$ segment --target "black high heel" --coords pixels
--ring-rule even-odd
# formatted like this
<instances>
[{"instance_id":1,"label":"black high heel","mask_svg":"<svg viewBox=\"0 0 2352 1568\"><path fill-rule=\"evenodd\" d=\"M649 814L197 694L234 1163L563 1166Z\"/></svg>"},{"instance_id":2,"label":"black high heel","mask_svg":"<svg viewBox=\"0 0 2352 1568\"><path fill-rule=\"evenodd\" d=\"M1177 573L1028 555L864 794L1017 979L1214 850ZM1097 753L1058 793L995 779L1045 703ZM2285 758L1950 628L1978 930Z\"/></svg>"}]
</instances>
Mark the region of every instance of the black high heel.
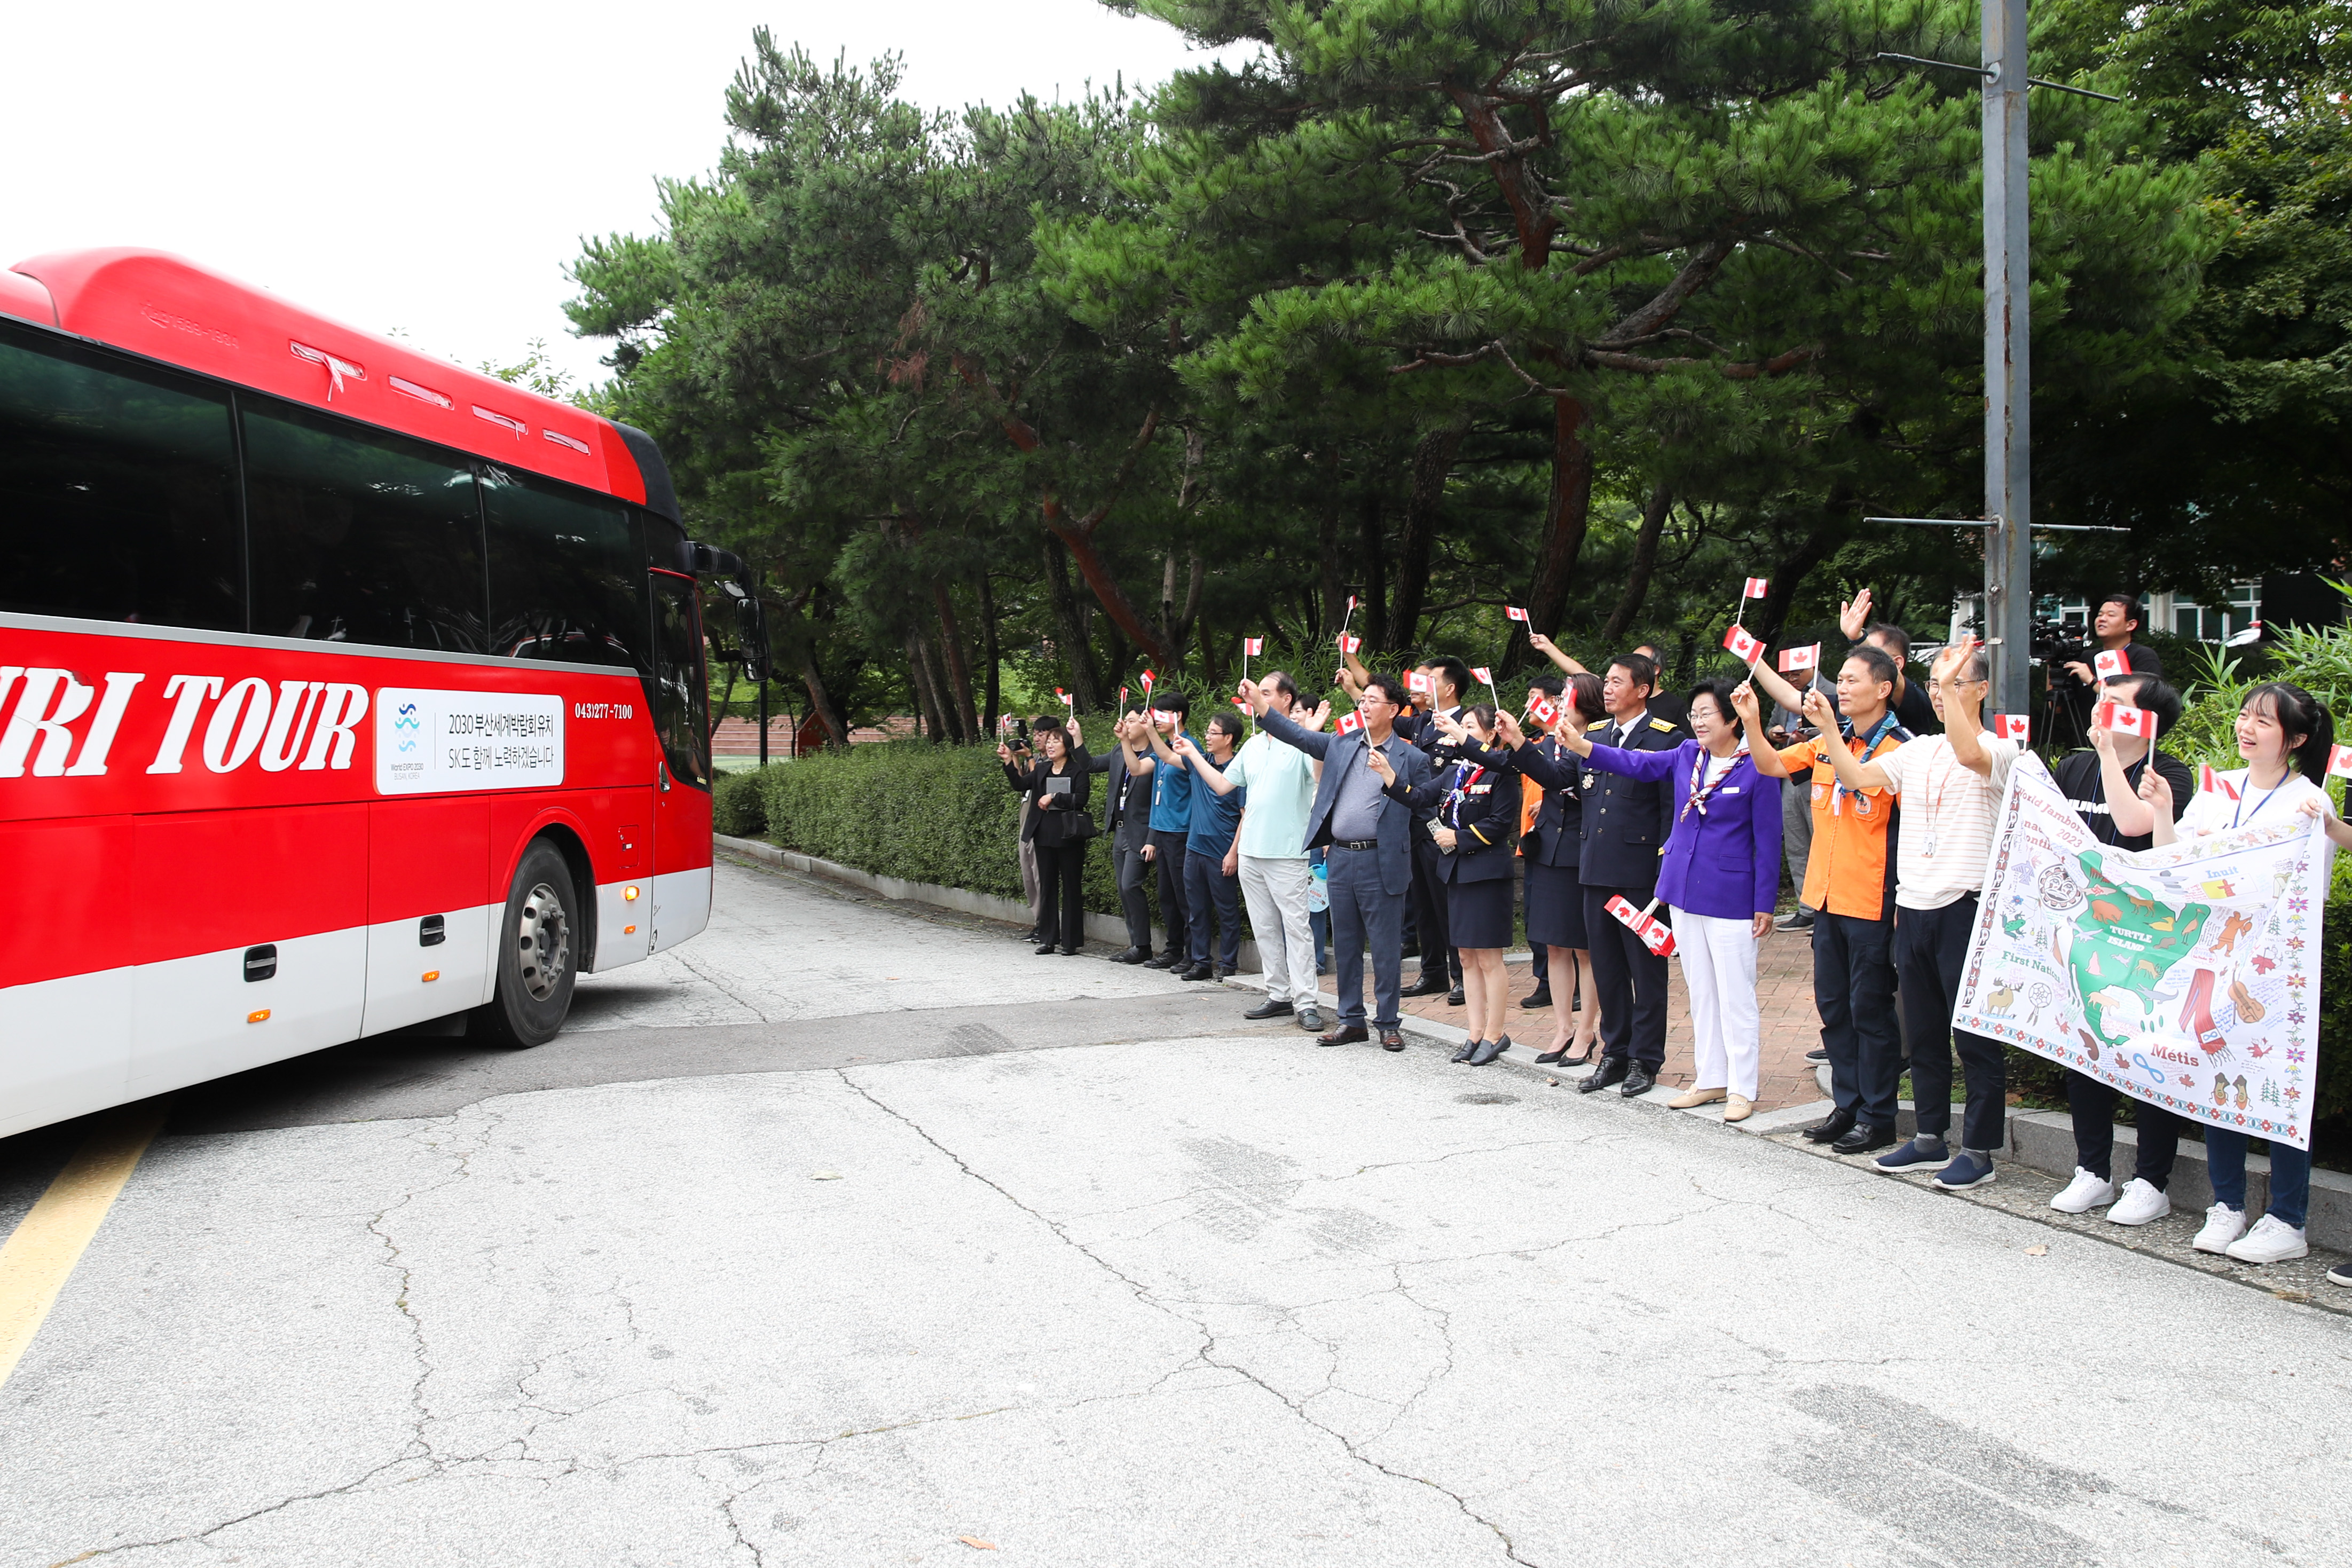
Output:
<instances>
[{"instance_id":1,"label":"black high heel","mask_svg":"<svg viewBox=\"0 0 2352 1568\"><path fill-rule=\"evenodd\" d=\"M1583 1053L1573 1058L1562 1057L1561 1065L1586 1065L1594 1061L1602 1042L1597 1038L1589 1044Z\"/></svg>"},{"instance_id":2,"label":"black high heel","mask_svg":"<svg viewBox=\"0 0 2352 1568\"><path fill-rule=\"evenodd\" d=\"M1562 1046L1552 1051L1536 1055L1534 1061L1538 1065L1553 1066L1564 1064L1566 1046Z\"/></svg>"}]
</instances>

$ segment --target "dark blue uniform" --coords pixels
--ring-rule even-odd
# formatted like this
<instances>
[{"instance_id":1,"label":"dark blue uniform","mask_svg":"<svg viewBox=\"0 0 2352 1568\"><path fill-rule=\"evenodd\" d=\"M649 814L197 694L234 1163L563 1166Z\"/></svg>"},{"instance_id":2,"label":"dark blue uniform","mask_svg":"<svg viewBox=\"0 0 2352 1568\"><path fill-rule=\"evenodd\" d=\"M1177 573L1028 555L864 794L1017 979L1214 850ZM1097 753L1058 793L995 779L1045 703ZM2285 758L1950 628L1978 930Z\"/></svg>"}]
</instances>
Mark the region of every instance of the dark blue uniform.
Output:
<instances>
[{"instance_id":1,"label":"dark blue uniform","mask_svg":"<svg viewBox=\"0 0 2352 1568\"><path fill-rule=\"evenodd\" d=\"M1639 780L1587 768L1580 778L1582 801L1580 869L1606 1061L1639 1062L1654 1076L1663 1065L1667 1012L1668 964L1606 911L1610 898L1621 896L1639 910L1654 897L1660 857L1673 818L1673 783ZM1629 730L1614 723L1589 734L1591 742L1634 750L1671 750L1686 738L1685 731L1662 717L1644 713Z\"/></svg>"}]
</instances>

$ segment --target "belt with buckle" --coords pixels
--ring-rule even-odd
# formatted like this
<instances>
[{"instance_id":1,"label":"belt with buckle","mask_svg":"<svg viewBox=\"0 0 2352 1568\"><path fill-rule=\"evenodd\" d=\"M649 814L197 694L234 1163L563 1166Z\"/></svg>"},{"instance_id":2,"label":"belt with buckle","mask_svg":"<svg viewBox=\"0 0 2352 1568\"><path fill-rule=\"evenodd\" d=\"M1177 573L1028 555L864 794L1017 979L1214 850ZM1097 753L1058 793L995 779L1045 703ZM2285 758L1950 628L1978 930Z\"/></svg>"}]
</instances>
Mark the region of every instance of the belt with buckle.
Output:
<instances>
[{"instance_id":1,"label":"belt with buckle","mask_svg":"<svg viewBox=\"0 0 2352 1568\"><path fill-rule=\"evenodd\" d=\"M1332 847L1340 850L1361 852L1372 851L1378 849L1378 840L1335 841Z\"/></svg>"}]
</instances>

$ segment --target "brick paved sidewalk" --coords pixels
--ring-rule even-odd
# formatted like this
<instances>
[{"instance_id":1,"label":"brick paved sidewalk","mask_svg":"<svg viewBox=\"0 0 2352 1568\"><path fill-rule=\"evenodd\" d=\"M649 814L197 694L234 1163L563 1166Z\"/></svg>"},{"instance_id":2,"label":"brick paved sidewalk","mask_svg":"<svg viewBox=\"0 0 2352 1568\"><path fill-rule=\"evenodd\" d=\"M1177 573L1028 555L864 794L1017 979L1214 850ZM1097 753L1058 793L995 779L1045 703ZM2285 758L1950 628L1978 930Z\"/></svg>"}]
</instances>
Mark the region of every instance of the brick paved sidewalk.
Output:
<instances>
[{"instance_id":1,"label":"brick paved sidewalk","mask_svg":"<svg viewBox=\"0 0 2352 1568\"><path fill-rule=\"evenodd\" d=\"M1820 1024L1813 1002L1810 933L1776 931L1759 947L1758 986L1762 1021L1762 1047L1758 1108L1764 1111L1822 1100L1812 1064L1804 1054L1820 1045ZM1692 1085L1694 1066L1686 993L1678 959L1669 960L1670 991L1665 1068L1660 1083L1677 1089ZM1532 973L1524 960L1508 963L1511 1019L1507 1028L1515 1042L1539 1051L1549 1048L1551 1025L1550 1009L1525 1009L1517 1004L1533 988ZM1421 1019L1465 1027L1466 1009L1447 1006L1441 996L1405 998L1404 1010ZM1410 986L1417 975L1415 960L1408 957L1402 965L1403 983ZM1365 980L1368 1018L1371 1005L1370 967Z\"/></svg>"}]
</instances>

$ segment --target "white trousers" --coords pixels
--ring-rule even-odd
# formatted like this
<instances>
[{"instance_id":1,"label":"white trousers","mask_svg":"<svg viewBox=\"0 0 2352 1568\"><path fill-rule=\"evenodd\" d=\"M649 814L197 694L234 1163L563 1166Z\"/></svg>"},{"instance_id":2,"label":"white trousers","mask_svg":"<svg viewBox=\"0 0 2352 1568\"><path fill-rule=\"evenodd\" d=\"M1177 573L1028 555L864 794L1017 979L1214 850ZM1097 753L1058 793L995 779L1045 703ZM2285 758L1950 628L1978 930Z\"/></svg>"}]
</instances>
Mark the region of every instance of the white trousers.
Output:
<instances>
[{"instance_id":1,"label":"white trousers","mask_svg":"<svg viewBox=\"0 0 2352 1568\"><path fill-rule=\"evenodd\" d=\"M1307 908L1311 876L1305 857L1265 857L1243 855L1238 858L1238 878L1259 954L1269 1001L1289 1001L1298 1008L1314 1007L1318 996L1313 939Z\"/></svg>"},{"instance_id":2,"label":"white trousers","mask_svg":"<svg viewBox=\"0 0 2352 1568\"><path fill-rule=\"evenodd\" d=\"M1696 1062L1696 1088L1723 1088L1751 1102L1758 1097L1760 1059L1760 1019L1757 991L1758 944L1750 919L1705 916L1676 909L1671 919L1690 1001Z\"/></svg>"}]
</instances>

